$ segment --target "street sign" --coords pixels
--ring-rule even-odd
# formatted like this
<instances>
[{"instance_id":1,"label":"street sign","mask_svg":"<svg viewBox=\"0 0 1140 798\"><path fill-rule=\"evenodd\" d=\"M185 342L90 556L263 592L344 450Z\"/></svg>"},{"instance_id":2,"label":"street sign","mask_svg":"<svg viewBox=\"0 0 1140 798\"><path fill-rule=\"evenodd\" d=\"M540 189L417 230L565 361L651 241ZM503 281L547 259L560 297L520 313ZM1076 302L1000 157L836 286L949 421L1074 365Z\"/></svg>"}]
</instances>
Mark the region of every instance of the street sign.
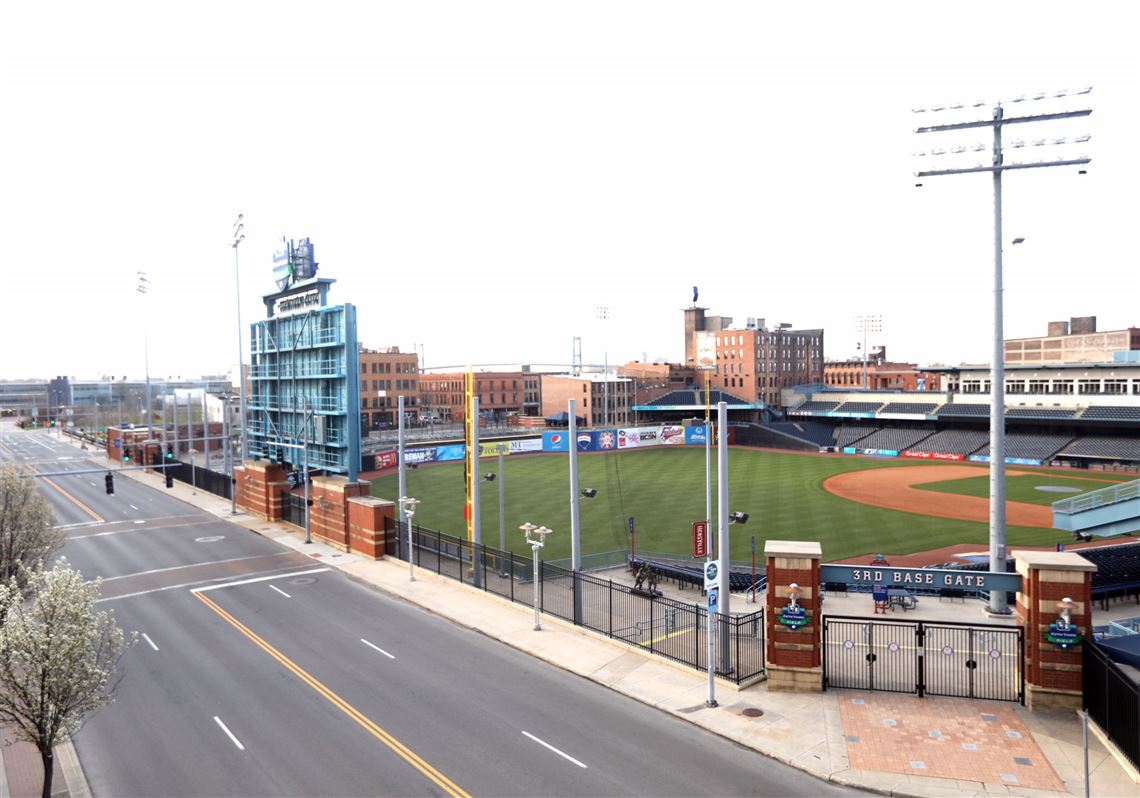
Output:
<instances>
[{"instance_id":1,"label":"street sign","mask_svg":"<svg viewBox=\"0 0 1140 798\"><path fill-rule=\"evenodd\" d=\"M692 523L693 558L699 558L708 556L708 525L707 521L698 521Z\"/></svg>"},{"instance_id":2,"label":"street sign","mask_svg":"<svg viewBox=\"0 0 1140 798\"><path fill-rule=\"evenodd\" d=\"M710 614L718 612L719 589L716 588L708 590L708 611Z\"/></svg>"},{"instance_id":3,"label":"street sign","mask_svg":"<svg viewBox=\"0 0 1140 798\"><path fill-rule=\"evenodd\" d=\"M712 591L718 589L720 585L718 564L715 562L708 562L705 567L704 574L705 578L704 585L706 592Z\"/></svg>"}]
</instances>

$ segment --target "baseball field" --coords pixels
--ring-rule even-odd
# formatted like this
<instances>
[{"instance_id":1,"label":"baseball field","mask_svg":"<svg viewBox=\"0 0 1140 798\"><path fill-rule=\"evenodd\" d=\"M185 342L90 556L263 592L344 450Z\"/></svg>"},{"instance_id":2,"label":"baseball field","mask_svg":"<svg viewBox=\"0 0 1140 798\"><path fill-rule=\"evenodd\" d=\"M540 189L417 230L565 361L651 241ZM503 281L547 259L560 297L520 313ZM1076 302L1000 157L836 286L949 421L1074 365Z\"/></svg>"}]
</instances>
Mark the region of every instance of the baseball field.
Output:
<instances>
[{"instance_id":1,"label":"baseball field","mask_svg":"<svg viewBox=\"0 0 1140 798\"><path fill-rule=\"evenodd\" d=\"M760 553L767 539L820 541L825 562L876 552L907 554L962 543L988 545L988 466L984 464L948 464L733 448L728 453L729 511L749 513L747 524L730 526L731 559L749 560L753 535ZM629 548L628 518L635 517L636 549L686 556L691 553L691 523L705 517L706 474L704 449L689 447L660 448L579 455L579 488L597 490L593 498L579 498L583 554ZM542 554L547 560L570 556L569 458L564 454L506 456L502 477L481 482L481 540L496 547L499 540L499 485L504 486L506 544L514 553L529 554L518 526L527 521L554 529ZM1051 528L1050 502L1128 479L1116 475L1007 466L1007 537L1009 546L1051 546L1072 536ZM465 536L463 468L462 462L423 465L407 472L407 494L420 500L415 520L426 527ZM373 479L372 494L387 499L399 498L395 472ZM497 457L480 461L480 474L498 473ZM714 518L717 504L716 455L713 451L712 482Z\"/></svg>"}]
</instances>

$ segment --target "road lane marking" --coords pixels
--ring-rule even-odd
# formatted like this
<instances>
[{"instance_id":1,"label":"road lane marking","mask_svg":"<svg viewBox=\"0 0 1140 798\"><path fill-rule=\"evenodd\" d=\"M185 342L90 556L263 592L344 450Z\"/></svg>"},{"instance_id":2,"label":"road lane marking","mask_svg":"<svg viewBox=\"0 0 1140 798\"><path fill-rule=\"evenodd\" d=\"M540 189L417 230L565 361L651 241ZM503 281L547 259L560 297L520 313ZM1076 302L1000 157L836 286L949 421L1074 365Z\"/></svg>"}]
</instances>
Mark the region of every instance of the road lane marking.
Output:
<instances>
[{"instance_id":1,"label":"road lane marking","mask_svg":"<svg viewBox=\"0 0 1140 798\"><path fill-rule=\"evenodd\" d=\"M68 524L55 525L52 529L66 529L89 526L100 525L106 522L103 521L90 521L86 522L80 522ZM80 537L89 537L87 536L77 536ZM71 539L77 539L76 537Z\"/></svg>"},{"instance_id":2,"label":"road lane marking","mask_svg":"<svg viewBox=\"0 0 1140 798\"><path fill-rule=\"evenodd\" d=\"M159 647L153 642L145 632L141 633L141 635L145 640L152 648L155 652L159 651Z\"/></svg>"},{"instance_id":3,"label":"road lane marking","mask_svg":"<svg viewBox=\"0 0 1140 798\"><path fill-rule=\"evenodd\" d=\"M368 640L361 638L361 642L393 660L396 658L391 654L368 641Z\"/></svg>"},{"instance_id":4,"label":"road lane marking","mask_svg":"<svg viewBox=\"0 0 1140 798\"><path fill-rule=\"evenodd\" d=\"M286 577L291 577L323 572L329 571L329 567L323 567L302 571L252 578L196 588L192 589L191 592L195 593L260 582L278 579ZM237 559L252 559L247 557ZM259 557L265 555L255 555Z\"/></svg>"},{"instance_id":5,"label":"road lane marking","mask_svg":"<svg viewBox=\"0 0 1140 798\"><path fill-rule=\"evenodd\" d=\"M43 481L49 484L65 497L89 514L96 521L101 522L105 520L89 507L73 496L61 487L49 477L42 477Z\"/></svg>"},{"instance_id":6,"label":"road lane marking","mask_svg":"<svg viewBox=\"0 0 1140 798\"><path fill-rule=\"evenodd\" d=\"M128 506L137 511L140 509L136 506L132 504L129 504Z\"/></svg>"},{"instance_id":7,"label":"road lane marking","mask_svg":"<svg viewBox=\"0 0 1140 798\"><path fill-rule=\"evenodd\" d=\"M572 757L523 729L522 734L571 762L584 769L587 769L587 765Z\"/></svg>"},{"instance_id":8,"label":"road lane marking","mask_svg":"<svg viewBox=\"0 0 1140 798\"><path fill-rule=\"evenodd\" d=\"M228 728L218 716L213 716L216 722L230 739L238 749L244 751L245 749L241 742L236 737Z\"/></svg>"},{"instance_id":9,"label":"road lane marking","mask_svg":"<svg viewBox=\"0 0 1140 798\"><path fill-rule=\"evenodd\" d=\"M269 587L287 598L291 598L291 595L282 590L274 585L270 584Z\"/></svg>"},{"instance_id":10,"label":"road lane marking","mask_svg":"<svg viewBox=\"0 0 1140 798\"><path fill-rule=\"evenodd\" d=\"M194 595L222 618L311 688L347 715L386 746L453 798L471 798L471 796L402 743L357 710L338 695L309 674L201 592L195 590Z\"/></svg>"}]
</instances>

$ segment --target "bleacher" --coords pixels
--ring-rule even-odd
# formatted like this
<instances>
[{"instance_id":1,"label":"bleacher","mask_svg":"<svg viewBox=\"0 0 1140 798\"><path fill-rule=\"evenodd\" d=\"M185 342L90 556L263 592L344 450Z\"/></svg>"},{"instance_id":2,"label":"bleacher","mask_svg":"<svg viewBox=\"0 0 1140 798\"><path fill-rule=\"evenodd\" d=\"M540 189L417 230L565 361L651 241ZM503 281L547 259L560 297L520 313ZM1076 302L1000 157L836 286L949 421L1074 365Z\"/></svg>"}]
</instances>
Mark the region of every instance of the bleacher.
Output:
<instances>
[{"instance_id":1,"label":"bleacher","mask_svg":"<svg viewBox=\"0 0 1140 798\"><path fill-rule=\"evenodd\" d=\"M1087 420L1132 421L1140 422L1140 407L1124 406L1089 406L1080 417Z\"/></svg>"},{"instance_id":2,"label":"bleacher","mask_svg":"<svg viewBox=\"0 0 1140 798\"><path fill-rule=\"evenodd\" d=\"M1017 458L1042 461L1047 461L1072 440L1072 436L1064 434L1047 434L1007 433L1005 437L1005 458ZM990 448L988 444L976 454L988 457Z\"/></svg>"},{"instance_id":3,"label":"bleacher","mask_svg":"<svg viewBox=\"0 0 1140 798\"><path fill-rule=\"evenodd\" d=\"M1009 418L1028 418L1051 419L1066 419L1073 418L1077 411L1073 409L1045 408L1014 407L1006 409L1005 415Z\"/></svg>"},{"instance_id":4,"label":"bleacher","mask_svg":"<svg viewBox=\"0 0 1140 798\"><path fill-rule=\"evenodd\" d=\"M1102 601L1106 610L1109 598L1134 594L1140 591L1140 544L1131 544L1084 548L1075 551L1097 566L1097 571L1091 575L1092 599Z\"/></svg>"},{"instance_id":5,"label":"bleacher","mask_svg":"<svg viewBox=\"0 0 1140 798\"><path fill-rule=\"evenodd\" d=\"M706 403L704 389L685 389L672 391L649 402L650 405L659 406L704 407ZM714 407L721 401L734 405L747 404L743 399L717 389L711 389L709 393L709 403Z\"/></svg>"},{"instance_id":6,"label":"bleacher","mask_svg":"<svg viewBox=\"0 0 1140 798\"><path fill-rule=\"evenodd\" d=\"M631 571L636 571L636 567L642 564L647 565L659 578L674 581L683 589L686 584L696 586L703 591L704 573L702 566L692 566L653 560L639 559L630 563ZM766 575L762 573L756 574L754 583L751 572L733 571L729 570L729 589L731 593L739 593L754 590L759 593L766 589Z\"/></svg>"},{"instance_id":7,"label":"bleacher","mask_svg":"<svg viewBox=\"0 0 1140 798\"><path fill-rule=\"evenodd\" d=\"M1125 461L1140 461L1140 438L1113 437L1103 436L1085 436L1077 440L1057 454Z\"/></svg>"},{"instance_id":8,"label":"bleacher","mask_svg":"<svg viewBox=\"0 0 1140 798\"><path fill-rule=\"evenodd\" d=\"M835 446L840 449L844 447L852 446L861 439L879 430L879 427L864 425L845 424L838 427L836 431Z\"/></svg>"},{"instance_id":9,"label":"bleacher","mask_svg":"<svg viewBox=\"0 0 1140 798\"><path fill-rule=\"evenodd\" d=\"M938 411L939 416L985 417L989 415L989 404L970 404L946 403Z\"/></svg>"},{"instance_id":10,"label":"bleacher","mask_svg":"<svg viewBox=\"0 0 1140 798\"><path fill-rule=\"evenodd\" d=\"M906 450L931 435L931 430L895 428L883 428L873 433L869 436L859 441L860 448L900 451Z\"/></svg>"},{"instance_id":11,"label":"bleacher","mask_svg":"<svg viewBox=\"0 0 1140 798\"><path fill-rule=\"evenodd\" d=\"M824 414L835 409L840 404L836 402L813 401L806 401L798 406L789 410L788 414Z\"/></svg>"},{"instance_id":12,"label":"bleacher","mask_svg":"<svg viewBox=\"0 0 1140 798\"><path fill-rule=\"evenodd\" d=\"M936 452L967 455L971 454L979 448L986 445L989 440L989 432L977 430L942 430L908 448L912 451L923 452Z\"/></svg>"},{"instance_id":13,"label":"bleacher","mask_svg":"<svg viewBox=\"0 0 1140 798\"><path fill-rule=\"evenodd\" d=\"M807 421L797 421L795 422L773 422L767 425L772 429L797 438L808 441L822 447L830 447L834 445L834 428L829 425L817 422Z\"/></svg>"},{"instance_id":14,"label":"bleacher","mask_svg":"<svg viewBox=\"0 0 1140 798\"><path fill-rule=\"evenodd\" d=\"M897 402L893 402L885 405L878 412L881 414L896 413L919 414L932 414L939 405L935 403Z\"/></svg>"},{"instance_id":15,"label":"bleacher","mask_svg":"<svg viewBox=\"0 0 1140 798\"><path fill-rule=\"evenodd\" d=\"M835 408L835 412L846 413L868 413L873 414L878 411L882 404L881 402L861 402L847 401Z\"/></svg>"}]
</instances>

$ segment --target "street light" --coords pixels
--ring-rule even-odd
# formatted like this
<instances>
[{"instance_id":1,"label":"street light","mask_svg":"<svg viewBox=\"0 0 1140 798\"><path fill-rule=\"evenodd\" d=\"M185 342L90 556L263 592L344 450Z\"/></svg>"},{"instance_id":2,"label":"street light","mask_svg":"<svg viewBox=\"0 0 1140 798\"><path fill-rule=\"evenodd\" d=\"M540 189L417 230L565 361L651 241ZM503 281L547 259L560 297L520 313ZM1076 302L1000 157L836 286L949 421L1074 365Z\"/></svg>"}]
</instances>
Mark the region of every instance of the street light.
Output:
<instances>
[{"instance_id":1,"label":"street light","mask_svg":"<svg viewBox=\"0 0 1140 798\"><path fill-rule=\"evenodd\" d=\"M144 304L143 321L144 345L144 360L146 384L146 406L148 437L148 441L153 439L151 393L149 374L149 359L147 329L149 320ZM149 291L149 282L145 271L138 271L138 285L136 291L145 296Z\"/></svg>"},{"instance_id":2,"label":"street light","mask_svg":"<svg viewBox=\"0 0 1140 798\"><path fill-rule=\"evenodd\" d=\"M240 310L240 280L238 247L245 239L244 233L243 214L239 213L234 224L232 247L235 253L236 310L238 333L239 355L239 371L238 375L240 396L241 450L241 460L243 467L248 457L247 422L247 405L244 376L243 343L243 337Z\"/></svg>"},{"instance_id":3,"label":"street light","mask_svg":"<svg viewBox=\"0 0 1140 798\"><path fill-rule=\"evenodd\" d=\"M524 531L526 542L532 547L532 586L534 610L534 618L533 631L541 630L540 616L539 569L539 550L543 548L546 535L553 531L543 526L537 526L527 521L518 528Z\"/></svg>"},{"instance_id":4,"label":"street light","mask_svg":"<svg viewBox=\"0 0 1140 798\"><path fill-rule=\"evenodd\" d=\"M405 515L408 529L409 567L409 581L415 581L414 570L413 540L412 531L412 520L415 514L419 500L405 496L400 498L399 500Z\"/></svg>"}]
</instances>

